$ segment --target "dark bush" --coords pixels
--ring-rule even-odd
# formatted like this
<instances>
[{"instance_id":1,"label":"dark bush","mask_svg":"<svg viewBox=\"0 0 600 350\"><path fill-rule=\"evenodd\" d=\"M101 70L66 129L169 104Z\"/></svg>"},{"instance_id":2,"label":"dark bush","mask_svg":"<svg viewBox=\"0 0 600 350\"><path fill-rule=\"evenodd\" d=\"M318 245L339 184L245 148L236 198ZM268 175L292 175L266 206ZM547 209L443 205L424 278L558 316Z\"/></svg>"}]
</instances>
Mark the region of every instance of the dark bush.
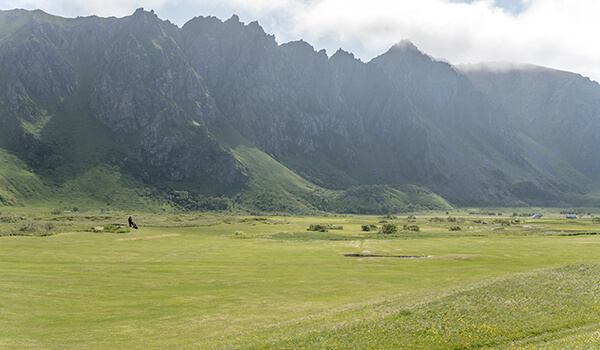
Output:
<instances>
[{"instance_id":1,"label":"dark bush","mask_svg":"<svg viewBox=\"0 0 600 350\"><path fill-rule=\"evenodd\" d=\"M419 226L415 224L411 225L404 224L403 227L404 230L419 232L420 230Z\"/></svg>"},{"instance_id":2,"label":"dark bush","mask_svg":"<svg viewBox=\"0 0 600 350\"><path fill-rule=\"evenodd\" d=\"M398 232L398 226L392 223L386 223L381 226L381 233L386 234L392 234Z\"/></svg>"},{"instance_id":3,"label":"dark bush","mask_svg":"<svg viewBox=\"0 0 600 350\"><path fill-rule=\"evenodd\" d=\"M376 225L372 224L368 225L362 225L361 227L363 232L364 231L369 232L369 231L373 231L377 230L378 227Z\"/></svg>"},{"instance_id":4,"label":"dark bush","mask_svg":"<svg viewBox=\"0 0 600 350\"><path fill-rule=\"evenodd\" d=\"M327 225L319 224L311 224L307 229L307 231L313 231L324 232L328 232L328 227Z\"/></svg>"}]
</instances>

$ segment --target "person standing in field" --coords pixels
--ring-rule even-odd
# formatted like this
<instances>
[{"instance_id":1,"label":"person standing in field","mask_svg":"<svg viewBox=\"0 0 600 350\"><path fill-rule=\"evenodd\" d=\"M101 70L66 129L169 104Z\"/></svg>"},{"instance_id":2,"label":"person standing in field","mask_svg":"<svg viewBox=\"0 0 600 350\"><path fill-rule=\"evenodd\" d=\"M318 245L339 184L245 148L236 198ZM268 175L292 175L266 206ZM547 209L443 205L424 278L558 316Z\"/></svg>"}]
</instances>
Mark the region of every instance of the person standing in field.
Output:
<instances>
[{"instance_id":1,"label":"person standing in field","mask_svg":"<svg viewBox=\"0 0 600 350\"><path fill-rule=\"evenodd\" d=\"M132 227L136 229L138 228L136 224L133 221L133 219L131 215L128 219L129 228L130 227Z\"/></svg>"}]
</instances>

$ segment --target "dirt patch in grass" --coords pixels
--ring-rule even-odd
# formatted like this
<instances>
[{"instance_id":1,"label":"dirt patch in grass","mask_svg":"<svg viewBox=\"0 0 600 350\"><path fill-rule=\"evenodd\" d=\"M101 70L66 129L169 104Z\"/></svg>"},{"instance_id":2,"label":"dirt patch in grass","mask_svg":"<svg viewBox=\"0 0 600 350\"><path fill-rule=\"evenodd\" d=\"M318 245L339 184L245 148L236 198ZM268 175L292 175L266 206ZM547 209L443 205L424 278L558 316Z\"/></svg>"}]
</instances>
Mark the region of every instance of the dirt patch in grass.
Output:
<instances>
[{"instance_id":1,"label":"dirt patch in grass","mask_svg":"<svg viewBox=\"0 0 600 350\"><path fill-rule=\"evenodd\" d=\"M139 237L123 238L117 240L120 241L127 241L146 240L157 239L170 237L174 237L181 236L180 234L164 234L166 235L150 236Z\"/></svg>"},{"instance_id":2,"label":"dirt patch in grass","mask_svg":"<svg viewBox=\"0 0 600 350\"><path fill-rule=\"evenodd\" d=\"M354 253L350 254L344 254L344 256L349 257L377 257L392 258L411 259L424 258L428 258L431 256L424 256L426 255L418 256L414 256L394 255L387 255L371 254L357 253Z\"/></svg>"}]
</instances>

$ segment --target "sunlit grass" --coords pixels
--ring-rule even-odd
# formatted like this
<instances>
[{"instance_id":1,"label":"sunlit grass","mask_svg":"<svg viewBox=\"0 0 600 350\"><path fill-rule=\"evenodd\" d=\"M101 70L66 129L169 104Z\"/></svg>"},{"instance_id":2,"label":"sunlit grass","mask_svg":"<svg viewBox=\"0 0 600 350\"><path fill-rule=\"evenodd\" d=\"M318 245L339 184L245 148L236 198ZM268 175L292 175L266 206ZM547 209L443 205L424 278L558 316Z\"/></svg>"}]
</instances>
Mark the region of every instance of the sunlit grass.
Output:
<instances>
[{"instance_id":1,"label":"sunlit grass","mask_svg":"<svg viewBox=\"0 0 600 350\"><path fill-rule=\"evenodd\" d=\"M161 215L132 213L141 229L120 233L92 230L97 227L126 222L129 212L57 212L3 208L0 218L19 218L0 220L0 280L0 348L300 348L495 348L559 348L572 344L590 344L598 334L599 257L600 235L560 236L559 231L582 230L580 223L546 219L535 222L545 229L515 225L507 226L472 224L477 218L464 216L460 231L448 231L448 219L431 221L429 216L386 218L372 216L262 217L191 213ZM420 232L404 231L391 235L361 231L364 224L379 225L384 220L402 225L409 222L422 228ZM32 223L38 225L55 224L49 235L18 229ZM386 256L427 256L421 259L344 256L359 253ZM337 227L322 233L306 230L312 223ZM589 218L583 223L590 234L596 231ZM22 236L5 235L17 230Z\"/></svg>"}]
</instances>

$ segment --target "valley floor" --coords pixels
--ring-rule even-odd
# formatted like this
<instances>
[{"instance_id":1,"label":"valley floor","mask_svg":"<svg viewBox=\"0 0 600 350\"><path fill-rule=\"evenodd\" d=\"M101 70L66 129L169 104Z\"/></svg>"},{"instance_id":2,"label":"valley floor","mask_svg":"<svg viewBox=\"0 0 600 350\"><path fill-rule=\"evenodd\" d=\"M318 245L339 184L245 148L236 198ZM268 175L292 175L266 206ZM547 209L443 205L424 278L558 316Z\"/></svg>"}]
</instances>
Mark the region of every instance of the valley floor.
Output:
<instances>
[{"instance_id":1,"label":"valley floor","mask_svg":"<svg viewBox=\"0 0 600 350\"><path fill-rule=\"evenodd\" d=\"M543 219L454 211L450 214L422 213L413 216L243 217L213 214L133 215L140 228L134 231L123 224L129 214L102 212L78 213L2 210L0 221L0 349L57 349L164 348L203 349L300 349L346 348L451 349L491 348L504 349L590 349L600 342L600 232L590 214L571 221L557 212L544 214ZM384 224L394 224L399 231L389 234L379 233ZM311 225L324 227L328 232L306 231ZM398 256L421 257L405 260ZM364 231L370 224L378 228Z\"/></svg>"}]
</instances>

